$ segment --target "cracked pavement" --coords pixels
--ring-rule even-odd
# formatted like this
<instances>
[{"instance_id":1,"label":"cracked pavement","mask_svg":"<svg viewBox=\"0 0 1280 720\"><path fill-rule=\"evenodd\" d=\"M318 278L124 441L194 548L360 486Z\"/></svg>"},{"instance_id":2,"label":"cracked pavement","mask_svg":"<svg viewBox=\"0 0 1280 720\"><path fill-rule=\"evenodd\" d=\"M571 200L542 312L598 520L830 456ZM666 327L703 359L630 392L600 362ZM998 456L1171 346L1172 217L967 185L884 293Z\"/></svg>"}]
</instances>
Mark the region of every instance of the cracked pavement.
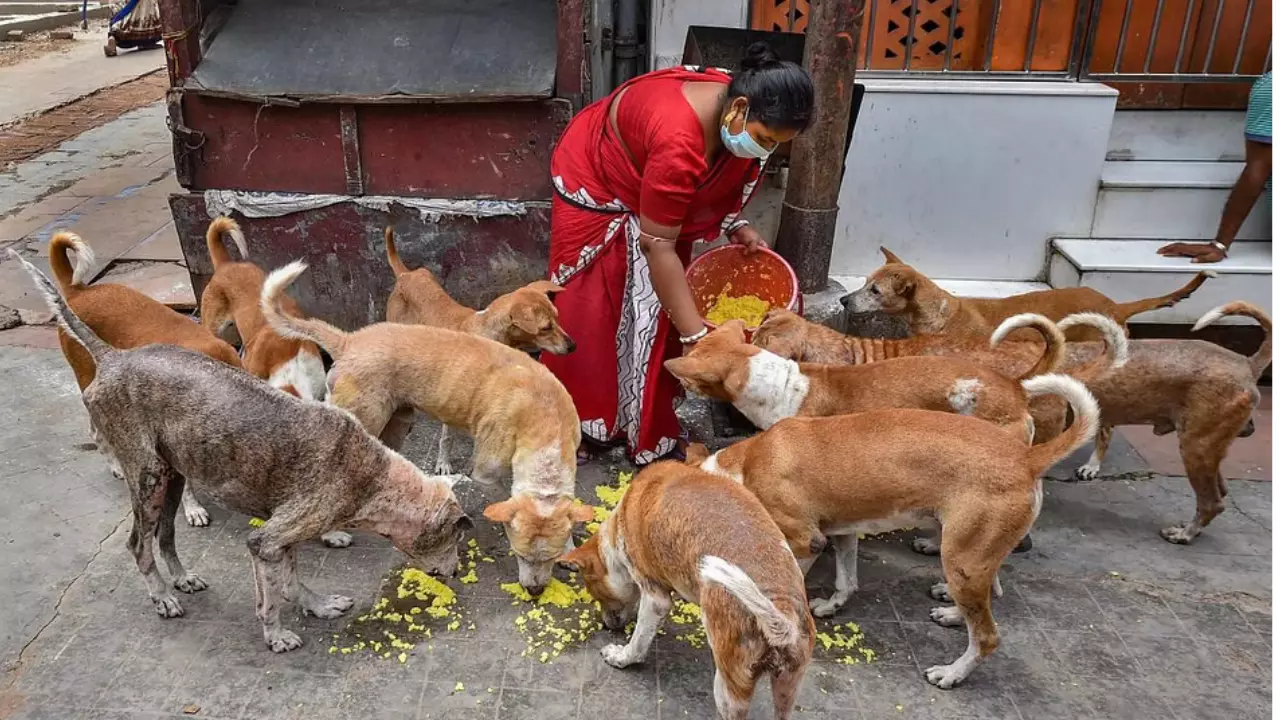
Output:
<instances>
[{"instance_id":1,"label":"cracked pavement","mask_svg":"<svg viewBox=\"0 0 1280 720\"><path fill-rule=\"evenodd\" d=\"M7 501L0 506L0 720L47 718L172 718L192 709L199 718L596 718L711 718L711 654L680 642L672 630L656 640L651 661L622 672L606 667L598 648L621 639L602 630L547 665L525 656L515 617L526 609L497 587L516 578L502 533L483 521L473 535L494 564L482 566L475 585L449 581L472 628L444 634L406 653L406 661L330 653L331 637L348 631L349 619L321 620L286 611L286 624L301 633L303 648L281 656L267 651L253 612L252 584L246 554L247 519L214 508L210 528L178 526L178 550L189 567L211 583L210 590L182 598L187 616L167 621L156 616L125 545L129 527L127 493L89 443L85 413L50 328L0 332L0 384L13 390L0 399L0 478ZM962 652L965 633L928 622L929 586L939 576L936 561L909 551L910 533L862 542L859 591L835 620L859 624L876 659L847 666L819 648L801 694L798 718L1175 718L1269 718L1271 693L1271 529L1271 484L1264 481L1231 480L1229 508L1192 547L1169 545L1156 535L1159 528L1185 518L1194 502L1185 478L1149 474L1130 445L1114 441L1103 480L1084 483L1049 481L1032 552L1011 557L1001 572L1006 595L993 604L1003 643L963 686L947 692L926 685L921 670ZM332 550L312 542L299 549L299 573L311 588L353 595L357 613L367 613L378 596L379 582L404 559L379 538L357 534L354 547ZM433 461L435 428L422 421L410 437L405 455L425 468ZM834 566L824 557L809 579L812 594L830 592ZM590 498L593 484L612 476L595 462L581 470L579 496ZM751 718L770 718L765 687L759 689ZM478 518L483 500L463 490L465 508Z\"/></svg>"}]
</instances>

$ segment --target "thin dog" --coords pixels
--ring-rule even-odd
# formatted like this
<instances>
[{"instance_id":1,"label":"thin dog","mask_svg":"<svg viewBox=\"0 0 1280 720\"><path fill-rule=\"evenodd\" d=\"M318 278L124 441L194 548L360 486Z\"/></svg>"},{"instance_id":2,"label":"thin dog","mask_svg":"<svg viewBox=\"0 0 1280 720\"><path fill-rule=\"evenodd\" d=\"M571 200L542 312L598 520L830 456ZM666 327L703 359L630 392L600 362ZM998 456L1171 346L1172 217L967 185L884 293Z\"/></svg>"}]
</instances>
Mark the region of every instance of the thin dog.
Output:
<instances>
[{"instance_id":1,"label":"thin dog","mask_svg":"<svg viewBox=\"0 0 1280 720\"><path fill-rule=\"evenodd\" d=\"M700 606L715 665L714 696L719 716L727 720L745 719L758 680L767 674L771 679L775 718L789 718L814 645L815 627L807 608L804 579L783 535L753 494L736 483L669 460L653 464L639 473L598 534L562 559L582 571L588 590L600 603L606 627L620 630L634 613L637 623L627 645L609 645L600 650L606 663L620 669L645 660L651 644L672 605L672 592Z\"/></svg>"},{"instance_id":2,"label":"thin dog","mask_svg":"<svg viewBox=\"0 0 1280 720\"><path fill-rule=\"evenodd\" d=\"M521 585L534 594L542 593L557 558L572 545L572 524L592 519L591 508L573 504L577 468L575 454L581 439L577 415L570 395L548 370L524 353L475 335L425 326L378 322L350 334L318 319L294 317L284 313L278 302L284 291L306 266L297 261L270 273L264 285L261 305L268 322L281 335L309 340L323 347L335 361L328 376L329 402L353 413L370 433L379 436L391 449L399 448L412 427L415 408L445 423L467 429L475 439L473 479L492 487L512 475L511 498L487 506L484 517L503 524L518 561Z\"/></svg>"},{"instance_id":3,"label":"thin dog","mask_svg":"<svg viewBox=\"0 0 1280 720\"><path fill-rule=\"evenodd\" d=\"M298 582L295 564L295 546L335 526L367 530L384 536L428 572L442 575L457 570L458 541L472 523L453 495L451 479L426 476L410 462L377 442L350 414L320 403L290 398L255 379L190 350L161 344L120 351L107 344L77 317L44 274L22 260L64 331L92 357L98 372L82 395L87 410L124 470L132 501L134 522L128 543L158 615L171 619L185 612L158 572L153 552L153 536L177 590L191 594L209 587L203 579L183 566L176 552L174 518L187 481L197 486L222 507L268 520L247 539L254 574L257 614L269 649L281 653L301 646L301 638L280 623L281 606L296 601L304 612L324 618L338 617L354 605L350 597L319 595ZM264 428L261 418L275 421Z\"/></svg>"}]
</instances>

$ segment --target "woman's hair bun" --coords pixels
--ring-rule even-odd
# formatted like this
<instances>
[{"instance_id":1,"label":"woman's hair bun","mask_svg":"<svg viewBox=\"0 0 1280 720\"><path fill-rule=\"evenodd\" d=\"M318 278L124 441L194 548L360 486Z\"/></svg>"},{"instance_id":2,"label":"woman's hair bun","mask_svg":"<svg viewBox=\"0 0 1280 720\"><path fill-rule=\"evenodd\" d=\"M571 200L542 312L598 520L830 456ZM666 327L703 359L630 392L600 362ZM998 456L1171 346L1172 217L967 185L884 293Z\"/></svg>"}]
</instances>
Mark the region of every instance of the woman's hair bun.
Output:
<instances>
[{"instance_id":1,"label":"woman's hair bun","mask_svg":"<svg viewBox=\"0 0 1280 720\"><path fill-rule=\"evenodd\" d=\"M767 69L780 64L782 60L766 42L759 41L750 45L740 63L740 70L745 71L751 71Z\"/></svg>"}]
</instances>

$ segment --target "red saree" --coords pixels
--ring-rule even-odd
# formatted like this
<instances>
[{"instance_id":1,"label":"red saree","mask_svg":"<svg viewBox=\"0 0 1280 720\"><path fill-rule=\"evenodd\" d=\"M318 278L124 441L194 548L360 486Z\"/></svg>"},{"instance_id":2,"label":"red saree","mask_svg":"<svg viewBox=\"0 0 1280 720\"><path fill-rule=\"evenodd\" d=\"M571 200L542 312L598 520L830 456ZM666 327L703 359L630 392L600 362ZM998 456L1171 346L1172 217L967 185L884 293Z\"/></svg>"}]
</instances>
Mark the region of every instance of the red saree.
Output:
<instances>
[{"instance_id":1,"label":"red saree","mask_svg":"<svg viewBox=\"0 0 1280 720\"><path fill-rule=\"evenodd\" d=\"M560 323L578 346L567 356L542 355L542 360L573 396L584 436L601 443L625 439L629 455L641 465L671 453L682 433L674 409L681 392L678 382L662 367L663 360L680 355L679 339L658 301L639 242L639 212L664 224L683 226L675 249L687 265L694 242L715 240L733 222L755 188L763 162L722 153L707 167L702 127L681 91L684 82L730 82L731 76L723 70L677 67L641 75L584 109L571 122L554 150L551 166L554 189L551 223L550 278L566 289L555 298ZM625 87L627 92L618 105L617 129L627 148L621 147L609 119L610 103Z\"/></svg>"}]
</instances>

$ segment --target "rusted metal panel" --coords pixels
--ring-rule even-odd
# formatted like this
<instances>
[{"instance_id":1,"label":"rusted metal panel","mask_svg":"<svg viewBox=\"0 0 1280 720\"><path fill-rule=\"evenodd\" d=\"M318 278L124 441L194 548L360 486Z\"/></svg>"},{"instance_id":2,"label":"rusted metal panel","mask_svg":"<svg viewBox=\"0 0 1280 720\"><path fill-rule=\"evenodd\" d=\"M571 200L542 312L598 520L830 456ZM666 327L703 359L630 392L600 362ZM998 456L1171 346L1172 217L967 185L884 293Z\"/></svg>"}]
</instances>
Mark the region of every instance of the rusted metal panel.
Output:
<instances>
[{"instance_id":1,"label":"rusted metal panel","mask_svg":"<svg viewBox=\"0 0 1280 720\"><path fill-rule=\"evenodd\" d=\"M257 104L204 96L186 92L183 101L183 113L186 125L204 135L204 144L194 167L191 188L201 190L209 188L344 194L347 190L338 106L312 105L293 107Z\"/></svg>"},{"instance_id":2,"label":"rusted metal panel","mask_svg":"<svg viewBox=\"0 0 1280 720\"><path fill-rule=\"evenodd\" d=\"M556 96L570 101L575 110L583 108L584 99L591 96L590 71L588 64L586 43L587 29L590 25L587 15L589 11L587 3L582 0L557 0L557 49L555 91Z\"/></svg>"},{"instance_id":3,"label":"rusted metal panel","mask_svg":"<svg viewBox=\"0 0 1280 720\"><path fill-rule=\"evenodd\" d=\"M476 104L359 106L360 141L366 191L370 194L457 198L491 198L525 200L549 200L552 194L549 173L551 151L571 111L567 100Z\"/></svg>"},{"instance_id":4,"label":"rusted metal panel","mask_svg":"<svg viewBox=\"0 0 1280 720\"><path fill-rule=\"evenodd\" d=\"M159 0L163 43L170 82L170 86L179 86L194 70L201 60L200 35L201 12L199 0Z\"/></svg>"},{"instance_id":5,"label":"rusted metal panel","mask_svg":"<svg viewBox=\"0 0 1280 720\"><path fill-rule=\"evenodd\" d=\"M382 229L389 224L395 227L400 255L410 267L427 266L440 277L447 291L461 302L480 308L498 295L526 283L546 277L550 211L548 203L529 204L525 215L479 219L454 215L431 221L406 208L395 206L387 213L348 202L324 208L272 218L236 218L245 232L251 259L268 270L300 258L310 266L294 285L294 294L307 312L350 330L385 318L385 302L395 280L386 262ZM198 298L213 273L204 238L209 219L201 193L171 194L170 202L181 246Z\"/></svg>"},{"instance_id":6,"label":"rusted metal panel","mask_svg":"<svg viewBox=\"0 0 1280 720\"><path fill-rule=\"evenodd\" d=\"M572 110L565 100L508 103L340 106L323 104L291 106L264 105L185 92L182 111L186 125L204 135L204 145L194 162L191 190L226 189L314 193L400 195L426 197L546 200L551 197L549 167L551 150ZM348 172L358 166L358 176ZM357 177L361 187L353 189Z\"/></svg>"},{"instance_id":7,"label":"rusted metal panel","mask_svg":"<svg viewBox=\"0 0 1280 720\"><path fill-rule=\"evenodd\" d=\"M347 194L352 195L364 195L364 184L359 145L359 130L356 110L354 106L347 105L340 108L341 141L342 145Z\"/></svg>"}]
</instances>

